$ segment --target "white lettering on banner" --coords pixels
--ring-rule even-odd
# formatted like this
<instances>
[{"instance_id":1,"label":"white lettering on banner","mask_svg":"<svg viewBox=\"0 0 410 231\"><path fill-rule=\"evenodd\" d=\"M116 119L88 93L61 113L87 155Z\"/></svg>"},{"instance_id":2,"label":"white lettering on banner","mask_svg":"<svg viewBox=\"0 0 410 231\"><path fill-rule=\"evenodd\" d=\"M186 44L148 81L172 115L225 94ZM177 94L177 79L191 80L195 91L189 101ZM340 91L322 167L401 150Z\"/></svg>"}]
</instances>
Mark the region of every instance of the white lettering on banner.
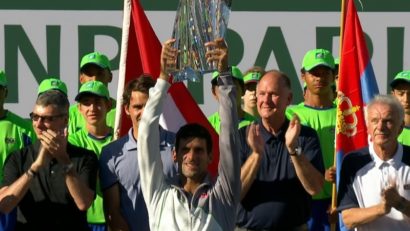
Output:
<instances>
[{"instance_id":1,"label":"white lettering on banner","mask_svg":"<svg viewBox=\"0 0 410 231\"><path fill-rule=\"evenodd\" d=\"M72 101L78 89L78 49L80 42L78 38L78 26L107 26L122 27L122 11L74 11L30 10L0 10L0 33L0 50L4 53L0 57L0 68L4 69L5 61L5 26L12 25L18 25L23 28L46 70L47 70L46 31L46 26L61 26L61 41L59 41L61 51L60 64L60 78L67 83L69 90L69 97ZM244 45L244 56L238 66L243 70L253 65L260 50L263 39L268 27L280 27L287 45L295 70L299 73L302 57L306 51L316 47L316 29L322 27L339 27L340 12L232 12L229 23L229 27L240 35ZM370 36L373 44L373 54L372 61L381 94L386 93L389 89L387 85L387 29L395 27L404 28L404 43L403 47L405 51L409 50L409 43L410 15L406 12L368 12L359 14L364 31ZM9 109L24 117L32 110L38 84L22 55L18 53L18 72L19 84L18 88L19 102L14 104L10 103L4 106ZM175 13L170 11L152 11L147 13L149 19L155 30L160 41L164 41L171 36ZM109 36L95 36L95 49L104 53L111 58L117 54L119 50L117 41ZM200 106L207 116L216 110L216 104L211 95L209 76L205 76L204 93L204 104ZM116 97L116 90L118 70L114 70L113 82L109 86L111 95ZM403 62L403 69L410 69L410 58L408 52L404 52ZM278 68L275 56L272 53L266 69ZM339 38L334 36L333 43L334 56L338 56ZM16 78L16 76L9 76L9 78Z\"/></svg>"}]
</instances>

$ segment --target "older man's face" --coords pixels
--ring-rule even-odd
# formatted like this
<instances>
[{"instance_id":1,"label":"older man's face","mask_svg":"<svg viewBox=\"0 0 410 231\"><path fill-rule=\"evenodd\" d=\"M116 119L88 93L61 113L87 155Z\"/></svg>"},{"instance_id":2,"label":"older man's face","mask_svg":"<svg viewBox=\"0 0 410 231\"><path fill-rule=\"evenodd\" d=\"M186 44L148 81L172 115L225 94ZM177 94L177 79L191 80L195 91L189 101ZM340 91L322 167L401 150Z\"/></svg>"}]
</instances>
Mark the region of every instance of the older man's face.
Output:
<instances>
[{"instance_id":1,"label":"older man's face","mask_svg":"<svg viewBox=\"0 0 410 231\"><path fill-rule=\"evenodd\" d=\"M269 119L274 118L277 116L284 116L285 111L287 106L291 103L292 98L292 94L290 90L285 84L283 79L279 75L278 73L267 73L261 80L258 84L256 89L257 103L257 109L259 114L262 119Z\"/></svg>"},{"instance_id":2,"label":"older man's face","mask_svg":"<svg viewBox=\"0 0 410 231\"><path fill-rule=\"evenodd\" d=\"M368 109L367 118L367 126L368 132L374 145L378 146L383 147L394 142L397 142L397 138L402 130L403 125L403 121L399 121L399 115L397 111L389 105L381 103L377 103Z\"/></svg>"}]
</instances>

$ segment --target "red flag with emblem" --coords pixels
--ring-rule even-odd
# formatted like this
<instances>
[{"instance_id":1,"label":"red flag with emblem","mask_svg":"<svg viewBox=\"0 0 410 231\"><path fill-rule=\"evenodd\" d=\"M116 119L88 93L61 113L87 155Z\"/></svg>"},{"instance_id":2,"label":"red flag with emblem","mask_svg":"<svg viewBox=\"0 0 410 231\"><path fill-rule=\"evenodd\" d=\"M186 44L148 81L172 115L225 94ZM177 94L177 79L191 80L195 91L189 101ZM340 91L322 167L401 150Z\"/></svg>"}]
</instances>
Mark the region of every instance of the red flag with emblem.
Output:
<instances>
[{"instance_id":1,"label":"red flag with emblem","mask_svg":"<svg viewBox=\"0 0 410 231\"><path fill-rule=\"evenodd\" d=\"M341 27L343 28L342 35L338 85L338 101L336 139L336 161L337 173L341 172L340 171L342 160L345 154L354 150L362 148L368 145L368 138L364 112L367 104L378 92L377 84L371 63L364 35L356 9L353 0L347 0L346 5L346 10L341 12L346 14L342 16L344 20ZM339 230L346 230L342 223ZM337 174L338 179L340 174Z\"/></svg>"}]
</instances>

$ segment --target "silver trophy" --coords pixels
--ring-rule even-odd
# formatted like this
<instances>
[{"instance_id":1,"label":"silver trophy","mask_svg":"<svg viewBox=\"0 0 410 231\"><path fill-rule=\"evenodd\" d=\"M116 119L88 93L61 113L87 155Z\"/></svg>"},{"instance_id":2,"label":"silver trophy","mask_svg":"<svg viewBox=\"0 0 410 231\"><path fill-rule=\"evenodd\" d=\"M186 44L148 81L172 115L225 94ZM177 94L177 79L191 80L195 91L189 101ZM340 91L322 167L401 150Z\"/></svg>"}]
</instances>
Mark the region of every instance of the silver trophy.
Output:
<instances>
[{"instance_id":1,"label":"silver trophy","mask_svg":"<svg viewBox=\"0 0 410 231\"><path fill-rule=\"evenodd\" d=\"M195 82L205 73L211 72L215 71L217 67L215 63L208 63L205 56L207 49L204 45L207 42L213 41L218 38L224 38L226 33L232 0L180 0L175 20L173 33L172 37L177 39L173 46L179 50L177 61L176 71L173 74L175 81L189 80Z\"/></svg>"}]
</instances>

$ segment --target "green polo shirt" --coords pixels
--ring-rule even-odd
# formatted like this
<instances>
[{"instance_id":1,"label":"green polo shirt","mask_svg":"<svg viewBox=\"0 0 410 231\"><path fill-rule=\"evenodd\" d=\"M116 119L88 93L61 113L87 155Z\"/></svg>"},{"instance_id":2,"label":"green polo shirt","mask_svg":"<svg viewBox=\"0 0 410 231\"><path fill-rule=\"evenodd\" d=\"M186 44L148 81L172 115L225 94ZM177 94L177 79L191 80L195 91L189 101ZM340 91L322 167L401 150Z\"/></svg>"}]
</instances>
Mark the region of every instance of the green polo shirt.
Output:
<instances>
[{"instance_id":1,"label":"green polo shirt","mask_svg":"<svg viewBox=\"0 0 410 231\"><path fill-rule=\"evenodd\" d=\"M26 146L32 143L36 140L36 136L33 129L32 124L28 121L9 111L6 111L5 116L0 119L0 155L0 169L3 170L4 163L9 154ZM0 181L3 182L3 171L0 171Z\"/></svg>"},{"instance_id":2,"label":"green polo shirt","mask_svg":"<svg viewBox=\"0 0 410 231\"><path fill-rule=\"evenodd\" d=\"M102 148L106 145L113 141L113 137L112 133L111 133L103 138L97 138L88 133L85 129L81 129L73 134L69 134L68 139L69 142L74 145L80 147L93 151L97 155L98 159L100 157ZM103 201L101 189L99 180L97 179L96 197L92 205L87 211L87 219L88 223L95 224L100 224L105 223L104 213L103 208Z\"/></svg>"},{"instance_id":3,"label":"green polo shirt","mask_svg":"<svg viewBox=\"0 0 410 231\"><path fill-rule=\"evenodd\" d=\"M410 126L405 126L403 130L399 136L398 139L399 143L403 144L404 145L410 146Z\"/></svg>"}]
</instances>

